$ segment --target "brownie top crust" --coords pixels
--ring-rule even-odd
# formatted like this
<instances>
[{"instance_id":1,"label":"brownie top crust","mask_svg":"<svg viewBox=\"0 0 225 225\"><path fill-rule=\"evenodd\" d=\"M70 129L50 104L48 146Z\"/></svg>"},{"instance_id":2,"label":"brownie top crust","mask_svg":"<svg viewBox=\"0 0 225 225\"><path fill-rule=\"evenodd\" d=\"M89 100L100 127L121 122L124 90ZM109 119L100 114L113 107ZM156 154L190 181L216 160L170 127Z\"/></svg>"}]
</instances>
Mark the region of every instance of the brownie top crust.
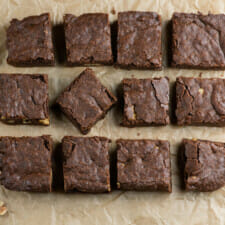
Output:
<instances>
[{"instance_id":1,"label":"brownie top crust","mask_svg":"<svg viewBox=\"0 0 225 225\"><path fill-rule=\"evenodd\" d=\"M30 16L23 19L22 20L14 19L10 22L10 25L7 31L7 39L8 57L7 59L8 63L17 66L24 66L47 65L53 65L55 60L54 53L52 38L52 27L50 19L50 13L46 13L39 16Z\"/></svg>"},{"instance_id":2,"label":"brownie top crust","mask_svg":"<svg viewBox=\"0 0 225 225\"><path fill-rule=\"evenodd\" d=\"M225 68L225 27L225 14L208 14L208 15L188 13L174 13L172 19L172 28L173 32L172 37L172 66L178 67L191 68L199 68L203 69L216 68L220 69Z\"/></svg>"},{"instance_id":3,"label":"brownie top crust","mask_svg":"<svg viewBox=\"0 0 225 225\"><path fill-rule=\"evenodd\" d=\"M70 65L99 64L112 64L113 60L111 45L111 35L110 26L109 22L108 15L103 13L88 13L77 17L71 14L66 14L64 17L64 26L66 43L67 59L67 63Z\"/></svg>"}]
</instances>

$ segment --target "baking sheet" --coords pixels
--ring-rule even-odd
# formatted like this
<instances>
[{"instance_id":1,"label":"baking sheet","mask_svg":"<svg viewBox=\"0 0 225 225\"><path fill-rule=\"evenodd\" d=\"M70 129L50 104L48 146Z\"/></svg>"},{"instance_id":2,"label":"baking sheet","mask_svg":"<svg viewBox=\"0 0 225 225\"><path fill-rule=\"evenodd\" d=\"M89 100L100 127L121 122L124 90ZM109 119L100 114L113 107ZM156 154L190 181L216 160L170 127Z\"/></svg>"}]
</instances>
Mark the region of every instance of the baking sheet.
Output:
<instances>
[{"instance_id":1,"label":"baking sheet","mask_svg":"<svg viewBox=\"0 0 225 225\"><path fill-rule=\"evenodd\" d=\"M171 144L172 174L173 193L130 192L114 191L109 194L67 194L59 192L47 194L34 194L9 191L0 186L0 201L5 202L9 212L0 218L0 225L68 225L113 224L118 225L133 224L142 225L147 224L156 225L198 225L202 224L225 225L225 188L211 193L199 193L185 192L180 189L180 183L176 161L177 148L182 138L199 138L225 142L225 128L205 127L185 127L169 126L161 127L127 128L119 126L121 115L117 107L112 109L105 118L96 124L88 135L91 136L96 135L105 136L112 139L113 143L111 151L115 151L115 139L120 138L157 138L169 140ZM165 35L167 23L174 11L181 12L200 12L225 13L225 0L219 0L158 0L152 1L138 0L32 0L0 0L0 72L37 73L47 73L49 77L50 104L52 105L58 95L85 67L76 67L70 68L59 65L54 67L18 68L7 65L6 61L7 53L5 45L6 32L9 22L12 18L21 18L31 15L36 15L46 12L50 12L53 23L57 24L61 22L64 13L71 13L77 15L89 12L102 12L109 13L111 22L117 18L114 12L129 10L155 11L162 15L163 26L164 69L160 71L153 71L123 70L110 67L93 67L98 78L115 93L118 86L123 78L129 78L133 76L139 78L144 78L160 76L169 76L172 86L177 76L199 76L202 72L202 77L225 77L225 71L209 71L169 69L166 65L166 58L165 50L168 39ZM13 136L51 134L56 144L60 142L63 135L82 135L65 117L51 109L50 115L51 123L50 127L28 126L8 126L0 123L0 136L9 135Z\"/></svg>"}]
</instances>

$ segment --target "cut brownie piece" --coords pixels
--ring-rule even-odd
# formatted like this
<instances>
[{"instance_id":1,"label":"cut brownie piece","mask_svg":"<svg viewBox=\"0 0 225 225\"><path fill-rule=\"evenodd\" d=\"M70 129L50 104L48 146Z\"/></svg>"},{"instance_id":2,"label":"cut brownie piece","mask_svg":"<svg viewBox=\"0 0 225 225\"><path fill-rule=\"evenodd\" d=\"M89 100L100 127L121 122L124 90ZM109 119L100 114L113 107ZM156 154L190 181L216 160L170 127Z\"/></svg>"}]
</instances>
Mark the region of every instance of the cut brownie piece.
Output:
<instances>
[{"instance_id":1,"label":"cut brownie piece","mask_svg":"<svg viewBox=\"0 0 225 225\"><path fill-rule=\"evenodd\" d=\"M117 142L117 185L119 189L128 190L145 190L154 191L158 190L172 192L171 177L170 152L170 145L168 141L156 140L130 140L118 139Z\"/></svg>"},{"instance_id":2,"label":"cut brownie piece","mask_svg":"<svg viewBox=\"0 0 225 225\"><path fill-rule=\"evenodd\" d=\"M165 125L170 122L169 115L169 80L166 76L165 78L141 79L124 79L122 83L123 88L124 106L124 116L123 120L122 125L131 127L134 126L160 125Z\"/></svg>"},{"instance_id":3,"label":"cut brownie piece","mask_svg":"<svg viewBox=\"0 0 225 225\"><path fill-rule=\"evenodd\" d=\"M8 55L7 62L15 66L41 66L54 65L54 61L55 61L53 45L52 40L52 28L50 20L50 15L47 13L39 16L33 16L27 17L22 20L13 19L11 22L9 27L7 31L7 41Z\"/></svg>"},{"instance_id":4,"label":"cut brownie piece","mask_svg":"<svg viewBox=\"0 0 225 225\"><path fill-rule=\"evenodd\" d=\"M64 188L66 192L76 190L83 192L109 192L110 190L109 152L109 145L111 141L109 139L102 137L79 137L65 136L62 141L63 163L64 184Z\"/></svg>"},{"instance_id":5,"label":"cut brownie piece","mask_svg":"<svg viewBox=\"0 0 225 225\"><path fill-rule=\"evenodd\" d=\"M206 125L223 126L225 123L225 79L215 78L201 79L203 78L192 78L178 77L176 81L176 102L177 100L176 113L177 121L178 125L185 125L183 124L192 125Z\"/></svg>"},{"instance_id":6,"label":"cut brownie piece","mask_svg":"<svg viewBox=\"0 0 225 225\"><path fill-rule=\"evenodd\" d=\"M213 191L218 189L225 185L225 143L209 141L205 140L188 139L184 139L182 147L182 157L184 165L184 174L185 186L186 190L200 191L204 192L209 191Z\"/></svg>"},{"instance_id":7,"label":"cut brownie piece","mask_svg":"<svg viewBox=\"0 0 225 225\"><path fill-rule=\"evenodd\" d=\"M113 64L113 59L111 45L111 34L109 20L107 14L99 13L91 13L87 14L84 14L78 17L67 13L64 17L64 25L66 45L67 59L68 65L73 65L96 64Z\"/></svg>"},{"instance_id":8,"label":"cut brownie piece","mask_svg":"<svg viewBox=\"0 0 225 225\"><path fill-rule=\"evenodd\" d=\"M118 29L117 60L117 64L122 67L126 68L151 69L161 69L162 65L161 35L161 17L157 13L151 12L141 12L130 11L126 12L120 12L118 15Z\"/></svg>"},{"instance_id":9,"label":"cut brownie piece","mask_svg":"<svg viewBox=\"0 0 225 225\"><path fill-rule=\"evenodd\" d=\"M101 83L96 77L92 69L88 68L82 72L66 89L58 98L57 101L61 109L65 114L73 123L78 125L80 129L83 134L87 134L90 130L93 125L99 120L105 117L105 115L110 108L117 102L116 98L108 89L104 87Z\"/></svg>"},{"instance_id":10,"label":"cut brownie piece","mask_svg":"<svg viewBox=\"0 0 225 225\"><path fill-rule=\"evenodd\" d=\"M38 137L0 137L0 183L6 188L11 190L20 191L45 192L50 192L52 187L52 141L51 136L45 135Z\"/></svg>"},{"instance_id":11,"label":"cut brownie piece","mask_svg":"<svg viewBox=\"0 0 225 225\"><path fill-rule=\"evenodd\" d=\"M41 74L0 74L0 120L7 123L14 124L32 124L49 125L49 120L48 97L48 76Z\"/></svg>"},{"instance_id":12,"label":"cut brownie piece","mask_svg":"<svg viewBox=\"0 0 225 225\"><path fill-rule=\"evenodd\" d=\"M221 69L225 68L225 34L225 14L219 14L215 15L211 14L206 15L198 14L178 13L174 13L172 19L172 67L187 68L212 69Z\"/></svg>"}]
</instances>

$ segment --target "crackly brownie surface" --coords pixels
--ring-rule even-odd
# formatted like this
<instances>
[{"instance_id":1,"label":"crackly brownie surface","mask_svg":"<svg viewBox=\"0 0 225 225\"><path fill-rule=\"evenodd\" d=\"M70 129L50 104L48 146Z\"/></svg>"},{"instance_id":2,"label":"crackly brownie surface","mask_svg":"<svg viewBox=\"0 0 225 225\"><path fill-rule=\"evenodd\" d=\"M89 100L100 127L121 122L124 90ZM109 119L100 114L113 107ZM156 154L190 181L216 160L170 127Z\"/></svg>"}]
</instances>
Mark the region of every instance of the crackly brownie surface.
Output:
<instances>
[{"instance_id":1,"label":"crackly brownie surface","mask_svg":"<svg viewBox=\"0 0 225 225\"><path fill-rule=\"evenodd\" d=\"M15 19L12 20L9 27L7 31L7 42L8 54L7 63L17 66L30 66L49 65L53 65L55 60L52 39L52 28L50 19L50 15L47 13L39 16L33 16L27 17L21 20Z\"/></svg>"},{"instance_id":2,"label":"crackly brownie surface","mask_svg":"<svg viewBox=\"0 0 225 225\"><path fill-rule=\"evenodd\" d=\"M101 84L101 83L96 77L92 69L88 68L82 72L58 98L57 101L61 109L65 114L73 123L78 125L82 133L84 134L88 133L93 125L99 120L105 117L106 112L110 109L113 105L117 101L115 96Z\"/></svg>"},{"instance_id":3,"label":"crackly brownie surface","mask_svg":"<svg viewBox=\"0 0 225 225\"><path fill-rule=\"evenodd\" d=\"M172 37L172 66L176 67L193 68L208 69L212 68L216 68L220 69L225 68L225 34L224 36L225 28L225 14L219 14L215 15L211 14L206 15L198 14L174 13L172 19L172 28L173 32Z\"/></svg>"},{"instance_id":4,"label":"crackly brownie surface","mask_svg":"<svg viewBox=\"0 0 225 225\"><path fill-rule=\"evenodd\" d=\"M130 11L126 12L120 12L118 15L118 32L117 55L117 64L122 67L127 68L154 69L161 69L162 65L161 39L161 17L157 13L153 12L141 12Z\"/></svg>"},{"instance_id":5,"label":"crackly brownie surface","mask_svg":"<svg viewBox=\"0 0 225 225\"><path fill-rule=\"evenodd\" d=\"M123 88L124 106L124 115L122 125L127 126L136 126L159 125L164 125L168 124L170 120L169 117L169 106L168 108L169 100L169 79L165 77L166 78L141 79L124 79L122 83Z\"/></svg>"},{"instance_id":6,"label":"crackly brownie surface","mask_svg":"<svg viewBox=\"0 0 225 225\"><path fill-rule=\"evenodd\" d=\"M6 188L11 190L20 191L45 192L50 192L52 185L52 164L51 160L52 150L52 140L50 136L44 135L46 136L34 137L0 137L0 172L1 170L0 179L0 183Z\"/></svg>"},{"instance_id":7,"label":"crackly brownie surface","mask_svg":"<svg viewBox=\"0 0 225 225\"><path fill-rule=\"evenodd\" d=\"M99 13L91 13L87 14L84 14L78 17L67 13L64 17L64 25L66 45L67 57L67 63L70 65L98 64L112 64L113 60L111 45L111 36L109 20L107 14Z\"/></svg>"},{"instance_id":8,"label":"crackly brownie surface","mask_svg":"<svg viewBox=\"0 0 225 225\"><path fill-rule=\"evenodd\" d=\"M170 152L170 146L168 141L154 140L127 140L121 139L117 141L117 182L118 188L126 190L145 190L154 191L156 190L172 192L171 179Z\"/></svg>"},{"instance_id":9,"label":"crackly brownie surface","mask_svg":"<svg viewBox=\"0 0 225 225\"><path fill-rule=\"evenodd\" d=\"M63 161L64 187L65 191L70 191L77 190L83 192L106 192L110 191L110 185L109 162L109 145L111 141L109 139L102 137L79 137L65 136L62 141Z\"/></svg>"},{"instance_id":10,"label":"crackly brownie surface","mask_svg":"<svg viewBox=\"0 0 225 225\"><path fill-rule=\"evenodd\" d=\"M209 141L205 140L196 140L184 139L183 142L182 154L184 162L184 173L186 190L203 191L213 191L218 189L225 185L225 143Z\"/></svg>"},{"instance_id":11,"label":"crackly brownie surface","mask_svg":"<svg viewBox=\"0 0 225 225\"><path fill-rule=\"evenodd\" d=\"M176 81L176 99L177 103L176 112L177 121L178 125L185 125L183 124L192 125L202 125L207 124L211 125L220 126L224 125L225 121L225 80L218 78L192 78L178 77Z\"/></svg>"},{"instance_id":12,"label":"crackly brownie surface","mask_svg":"<svg viewBox=\"0 0 225 225\"><path fill-rule=\"evenodd\" d=\"M48 76L40 74L0 74L0 119L7 123L34 124L49 125L48 95Z\"/></svg>"}]
</instances>

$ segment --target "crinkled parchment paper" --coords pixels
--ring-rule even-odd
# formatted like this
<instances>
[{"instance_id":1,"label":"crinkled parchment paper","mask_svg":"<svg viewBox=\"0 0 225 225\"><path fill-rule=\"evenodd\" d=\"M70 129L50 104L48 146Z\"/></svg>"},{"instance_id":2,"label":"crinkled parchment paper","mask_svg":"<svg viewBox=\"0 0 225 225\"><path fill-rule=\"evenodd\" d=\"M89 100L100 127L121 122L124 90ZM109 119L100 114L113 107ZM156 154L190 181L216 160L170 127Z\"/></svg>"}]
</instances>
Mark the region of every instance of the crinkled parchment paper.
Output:
<instances>
[{"instance_id":1,"label":"crinkled parchment paper","mask_svg":"<svg viewBox=\"0 0 225 225\"><path fill-rule=\"evenodd\" d=\"M199 138L225 142L225 128L205 127L180 127L174 126L135 128L126 128L119 125L121 118L119 110L115 108L107 114L105 119L97 123L88 135L98 135L105 136L113 140L112 152L115 148L115 139L120 138L157 138L169 140L171 144L172 173L173 190L172 194L151 192L128 192L114 191L109 194L67 194L60 192L56 192L48 194L34 194L9 191L0 186L0 200L6 203L9 212L0 218L0 225L72 225L111 224L118 225L133 224L144 225L148 224L155 225L225 225L225 188L211 193L197 193L185 192L180 189L180 183L176 161L177 148L182 138ZM177 76L199 76L201 72L203 77L225 77L225 73L221 71L212 71L167 69L165 49L167 45L166 26L174 11L183 12L200 12L225 13L225 0L219 0L123 0L22 0L0 0L0 72L39 73L47 73L49 77L49 85L50 101L52 105L57 95L85 68L81 67L70 68L59 65L54 67L16 68L6 64L7 51L5 46L6 30L12 18L22 18L26 16L39 14L45 12L50 12L54 24L61 23L64 12L78 15L89 12L102 12L109 13L111 22L117 18L113 11L139 10L155 11L162 15L163 25L164 70L160 71L151 71L123 70L110 67L93 67L99 79L109 88L115 92L122 79L131 77L144 78L159 76L169 76L172 86ZM51 123L50 127L30 126L8 126L0 123L0 136L9 135L13 136L51 134L55 143L59 143L64 135L82 135L65 117L51 109Z\"/></svg>"}]
</instances>

